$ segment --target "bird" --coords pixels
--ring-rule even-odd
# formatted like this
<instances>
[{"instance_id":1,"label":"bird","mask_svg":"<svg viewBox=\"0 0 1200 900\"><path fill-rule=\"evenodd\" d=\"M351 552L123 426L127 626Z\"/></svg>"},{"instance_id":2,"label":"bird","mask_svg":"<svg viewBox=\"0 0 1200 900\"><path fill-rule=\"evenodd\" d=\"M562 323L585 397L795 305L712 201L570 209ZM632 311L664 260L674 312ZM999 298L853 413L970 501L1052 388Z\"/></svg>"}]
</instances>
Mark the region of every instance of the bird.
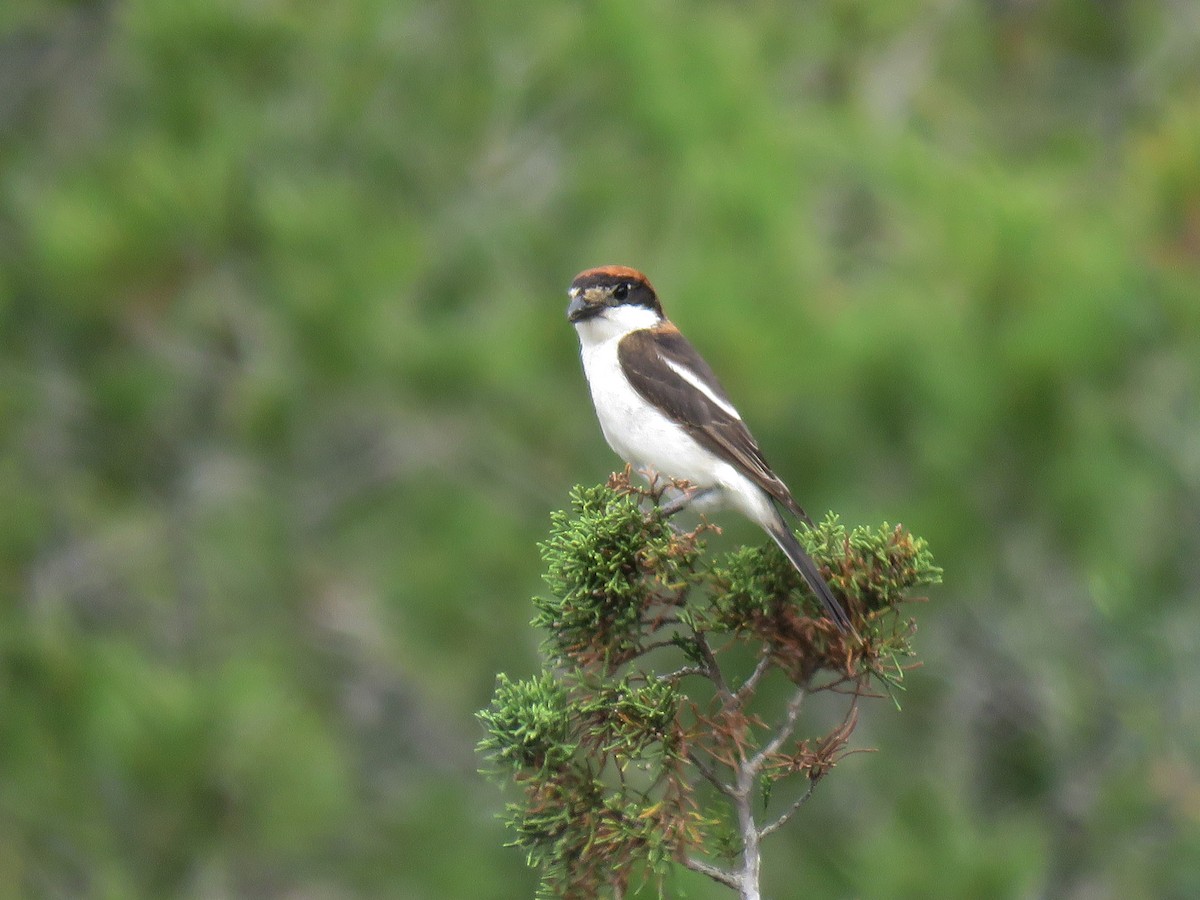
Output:
<instances>
[{"instance_id":1,"label":"bird","mask_svg":"<svg viewBox=\"0 0 1200 900\"><path fill-rule=\"evenodd\" d=\"M812 521L768 464L757 443L708 363L666 316L657 294L646 276L630 266L608 265L581 271L569 286L567 316L578 334L583 367L601 430L611 449L633 467L688 483L682 495L662 508L669 515L687 506L701 512L732 507L765 530L820 600L829 618L841 633L854 632L848 616L780 511L787 510L812 528Z\"/></svg>"}]
</instances>

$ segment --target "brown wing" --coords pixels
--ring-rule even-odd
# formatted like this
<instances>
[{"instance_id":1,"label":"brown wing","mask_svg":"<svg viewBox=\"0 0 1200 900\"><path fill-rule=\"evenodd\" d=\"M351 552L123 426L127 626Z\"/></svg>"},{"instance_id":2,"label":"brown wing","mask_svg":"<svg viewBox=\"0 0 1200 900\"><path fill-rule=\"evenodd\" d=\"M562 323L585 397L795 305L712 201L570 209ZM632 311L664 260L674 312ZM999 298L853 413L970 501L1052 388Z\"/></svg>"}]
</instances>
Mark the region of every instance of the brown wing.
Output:
<instances>
[{"instance_id":1,"label":"brown wing","mask_svg":"<svg viewBox=\"0 0 1200 900\"><path fill-rule=\"evenodd\" d=\"M677 421L703 446L730 462L789 510L807 521L808 517L795 501L784 483L774 474L742 420L688 382L670 367L669 363L689 371L732 410L734 406L710 367L695 349L671 323L665 323L655 328L631 332L620 341L617 354L623 370L636 390L644 397Z\"/></svg>"}]
</instances>

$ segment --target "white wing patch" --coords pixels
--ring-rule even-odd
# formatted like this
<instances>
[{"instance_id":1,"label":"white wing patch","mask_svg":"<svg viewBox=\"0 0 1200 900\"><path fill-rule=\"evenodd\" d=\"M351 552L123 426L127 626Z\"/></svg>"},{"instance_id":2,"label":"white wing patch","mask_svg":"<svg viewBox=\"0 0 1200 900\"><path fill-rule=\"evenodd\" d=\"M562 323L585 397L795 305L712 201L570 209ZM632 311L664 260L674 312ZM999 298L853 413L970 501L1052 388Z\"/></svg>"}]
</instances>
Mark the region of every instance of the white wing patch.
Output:
<instances>
[{"instance_id":1,"label":"white wing patch","mask_svg":"<svg viewBox=\"0 0 1200 900\"><path fill-rule=\"evenodd\" d=\"M726 400L720 397L703 379L690 369L660 354L660 359L676 374L693 387L702 393L718 407L739 421L741 417L735 408Z\"/></svg>"}]
</instances>

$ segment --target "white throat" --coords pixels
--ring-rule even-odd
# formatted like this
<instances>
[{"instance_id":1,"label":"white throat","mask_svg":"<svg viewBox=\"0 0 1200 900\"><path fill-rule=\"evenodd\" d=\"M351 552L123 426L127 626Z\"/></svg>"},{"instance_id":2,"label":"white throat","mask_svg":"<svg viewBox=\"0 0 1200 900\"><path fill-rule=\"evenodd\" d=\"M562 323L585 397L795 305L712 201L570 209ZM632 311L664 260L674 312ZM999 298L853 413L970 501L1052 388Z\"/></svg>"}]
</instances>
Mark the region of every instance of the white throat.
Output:
<instances>
[{"instance_id":1,"label":"white throat","mask_svg":"<svg viewBox=\"0 0 1200 900\"><path fill-rule=\"evenodd\" d=\"M664 321L656 311L643 306L629 305L606 308L600 315L574 323L583 347L595 346L615 339L619 339L632 332L654 327Z\"/></svg>"}]
</instances>

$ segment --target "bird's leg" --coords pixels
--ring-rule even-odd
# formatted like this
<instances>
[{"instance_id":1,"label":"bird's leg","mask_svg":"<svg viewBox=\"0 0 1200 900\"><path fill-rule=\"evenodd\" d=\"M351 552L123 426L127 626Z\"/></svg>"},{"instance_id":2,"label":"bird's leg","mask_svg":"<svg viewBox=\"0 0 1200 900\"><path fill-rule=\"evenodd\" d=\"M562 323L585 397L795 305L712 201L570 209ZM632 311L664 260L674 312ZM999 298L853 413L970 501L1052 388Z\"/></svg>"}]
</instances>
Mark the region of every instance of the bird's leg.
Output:
<instances>
[{"instance_id":1,"label":"bird's leg","mask_svg":"<svg viewBox=\"0 0 1200 900\"><path fill-rule=\"evenodd\" d=\"M691 488L683 491L675 498L666 504L660 507L660 512L663 518L668 518L676 514L694 501L710 494L716 489L712 487L705 488Z\"/></svg>"}]
</instances>

